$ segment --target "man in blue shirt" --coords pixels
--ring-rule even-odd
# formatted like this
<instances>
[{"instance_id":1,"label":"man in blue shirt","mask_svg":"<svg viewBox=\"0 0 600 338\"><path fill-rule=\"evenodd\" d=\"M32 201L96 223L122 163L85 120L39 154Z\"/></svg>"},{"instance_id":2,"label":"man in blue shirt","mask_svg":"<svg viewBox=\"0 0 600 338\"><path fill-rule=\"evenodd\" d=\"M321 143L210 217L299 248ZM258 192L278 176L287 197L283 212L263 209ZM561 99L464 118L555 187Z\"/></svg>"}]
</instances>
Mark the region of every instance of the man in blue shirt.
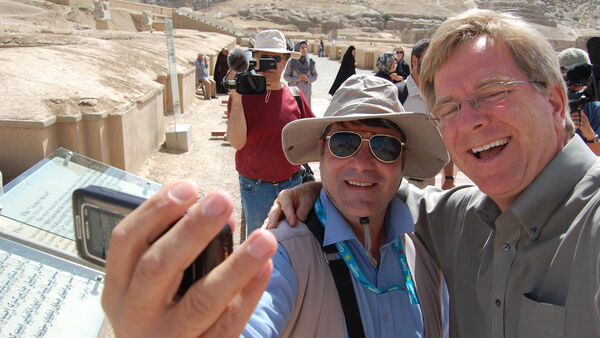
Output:
<instances>
[{"instance_id":1,"label":"man in blue shirt","mask_svg":"<svg viewBox=\"0 0 600 338\"><path fill-rule=\"evenodd\" d=\"M295 336L301 337L356 336L356 330L368 337L407 337L442 336L444 325L442 318L442 281L441 274L418 239L413 235L414 225L409 209L395 195L403 176L427 178L436 174L449 159L437 129L421 113L405 113L397 98L395 87L391 82L372 76L353 76L344 83L336 93L323 117L293 121L284 128L282 134L284 152L291 164L319 161L323 188L314 209L315 213L306 223L292 229L285 221L274 231L279 243L278 250L273 259L274 269L269 285L244 331L243 336L262 337ZM352 282L353 292L343 295L328 266L330 262L338 259L343 252L345 277ZM354 328L339 297L355 297L362 327ZM310 229L313 225L325 232L320 244ZM322 248L334 244L336 248L326 261Z\"/></svg>"},{"instance_id":2,"label":"man in blue shirt","mask_svg":"<svg viewBox=\"0 0 600 338\"><path fill-rule=\"evenodd\" d=\"M206 99L216 98L216 84L214 80L210 78L208 72L208 64L206 58L202 53L198 53L197 58L194 63L196 68L196 89L201 82L204 86L204 95Z\"/></svg>"},{"instance_id":3,"label":"man in blue shirt","mask_svg":"<svg viewBox=\"0 0 600 338\"><path fill-rule=\"evenodd\" d=\"M600 156L600 125L600 101L589 102L581 109L577 111L571 111L571 118L575 124L576 132L587 144L590 149L598 156ZM571 69L578 65L585 63L590 65L590 60L586 51L576 48L569 48L560 52L558 56L561 72L564 76ZM579 83L567 83L569 92L578 92L584 90L586 86Z\"/></svg>"}]
</instances>

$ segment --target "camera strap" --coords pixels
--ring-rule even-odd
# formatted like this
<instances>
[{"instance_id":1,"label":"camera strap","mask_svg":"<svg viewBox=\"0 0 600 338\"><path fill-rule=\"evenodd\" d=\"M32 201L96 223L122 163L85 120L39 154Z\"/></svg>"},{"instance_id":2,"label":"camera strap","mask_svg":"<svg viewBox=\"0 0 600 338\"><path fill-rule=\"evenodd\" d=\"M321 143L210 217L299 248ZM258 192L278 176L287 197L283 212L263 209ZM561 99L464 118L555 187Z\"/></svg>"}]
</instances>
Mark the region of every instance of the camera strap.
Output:
<instances>
[{"instance_id":1,"label":"camera strap","mask_svg":"<svg viewBox=\"0 0 600 338\"><path fill-rule=\"evenodd\" d=\"M331 271L338 292L338 296L343 310L347 330L349 338L354 338L365 337L364 330L352 281L349 269L337 253L337 249L334 244L323 247L324 233L325 231L313 208L309 214L305 223L317 240L323 251Z\"/></svg>"},{"instance_id":2,"label":"camera strap","mask_svg":"<svg viewBox=\"0 0 600 338\"><path fill-rule=\"evenodd\" d=\"M301 113L304 115L303 106L301 100L300 94L300 90L298 87L294 86L288 86L289 90L294 97Z\"/></svg>"}]
</instances>

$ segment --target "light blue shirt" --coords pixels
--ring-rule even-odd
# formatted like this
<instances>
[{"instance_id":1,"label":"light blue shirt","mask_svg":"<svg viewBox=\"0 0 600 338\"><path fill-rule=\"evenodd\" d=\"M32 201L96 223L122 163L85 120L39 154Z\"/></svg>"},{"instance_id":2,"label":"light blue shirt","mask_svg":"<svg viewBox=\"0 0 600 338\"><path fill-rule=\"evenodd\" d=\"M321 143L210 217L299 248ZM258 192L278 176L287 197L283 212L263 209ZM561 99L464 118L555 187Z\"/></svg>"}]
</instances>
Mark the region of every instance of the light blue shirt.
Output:
<instances>
[{"instance_id":1,"label":"light blue shirt","mask_svg":"<svg viewBox=\"0 0 600 338\"><path fill-rule=\"evenodd\" d=\"M194 63L195 63L196 69L196 80L205 79L209 77L208 70L208 66L206 61L205 60L201 61L197 58Z\"/></svg>"},{"instance_id":2,"label":"light blue shirt","mask_svg":"<svg viewBox=\"0 0 600 338\"><path fill-rule=\"evenodd\" d=\"M399 261L392 244L395 237L415 230L411 214L405 204L395 196L388 206L386 217L386 242L380 249L381 256L379 270L370 263L363 246L357 238L351 228L322 190L320 198L327 215L323 246L345 241L363 273L373 285L381 289L386 289L403 282L403 276ZM353 278L352 280L366 337L424 337L424 325L420 306L411 304L408 294L402 290L379 295L369 291ZM274 270L268 286L242 334L243 337L278 337L283 333L295 307L297 288L297 281L287 253L280 244L277 253L273 258ZM447 309L447 300L443 308Z\"/></svg>"}]
</instances>

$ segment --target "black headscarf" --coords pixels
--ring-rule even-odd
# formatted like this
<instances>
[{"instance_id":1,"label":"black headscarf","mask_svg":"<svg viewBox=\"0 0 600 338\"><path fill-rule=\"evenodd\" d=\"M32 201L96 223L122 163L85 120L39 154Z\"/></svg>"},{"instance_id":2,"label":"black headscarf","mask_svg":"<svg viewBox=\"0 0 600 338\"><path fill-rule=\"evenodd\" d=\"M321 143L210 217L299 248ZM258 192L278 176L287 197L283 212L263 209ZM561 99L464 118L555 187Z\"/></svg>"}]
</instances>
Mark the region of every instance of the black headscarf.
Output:
<instances>
[{"instance_id":1,"label":"black headscarf","mask_svg":"<svg viewBox=\"0 0 600 338\"><path fill-rule=\"evenodd\" d=\"M329 95L334 95L337 90L345 80L356 73L355 68L355 58L353 54L352 56L352 51L355 50L355 46L350 46L345 53L342 60L340 68L334 81L329 91Z\"/></svg>"}]
</instances>

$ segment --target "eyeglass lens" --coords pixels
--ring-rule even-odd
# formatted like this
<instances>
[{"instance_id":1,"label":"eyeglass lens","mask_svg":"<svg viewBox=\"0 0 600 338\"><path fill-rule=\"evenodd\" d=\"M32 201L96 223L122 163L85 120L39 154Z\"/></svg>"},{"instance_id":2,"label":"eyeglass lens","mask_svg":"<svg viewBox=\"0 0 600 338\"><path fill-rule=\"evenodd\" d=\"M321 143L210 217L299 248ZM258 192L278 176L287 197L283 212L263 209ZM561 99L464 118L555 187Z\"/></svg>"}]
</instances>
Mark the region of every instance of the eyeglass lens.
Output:
<instances>
[{"instance_id":1,"label":"eyeglass lens","mask_svg":"<svg viewBox=\"0 0 600 338\"><path fill-rule=\"evenodd\" d=\"M469 100L476 109L482 108L487 109L490 104L495 104L500 103L506 99L508 91L508 83L498 82L500 83L493 83L480 88L473 92L471 98L467 98L459 102L451 102L439 105L433 111L434 116L439 119L441 123L452 122L459 117L461 106Z\"/></svg>"},{"instance_id":2,"label":"eyeglass lens","mask_svg":"<svg viewBox=\"0 0 600 338\"><path fill-rule=\"evenodd\" d=\"M329 150L335 157L342 158L347 158L352 156L357 153L361 146L363 139L360 134L351 132L336 132L328 137ZM393 162L399 158L403 149L403 145L401 141L393 136L385 135L374 135L369 140L369 144L372 154L379 160L383 162Z\"/></svg>"}]
</instances>

